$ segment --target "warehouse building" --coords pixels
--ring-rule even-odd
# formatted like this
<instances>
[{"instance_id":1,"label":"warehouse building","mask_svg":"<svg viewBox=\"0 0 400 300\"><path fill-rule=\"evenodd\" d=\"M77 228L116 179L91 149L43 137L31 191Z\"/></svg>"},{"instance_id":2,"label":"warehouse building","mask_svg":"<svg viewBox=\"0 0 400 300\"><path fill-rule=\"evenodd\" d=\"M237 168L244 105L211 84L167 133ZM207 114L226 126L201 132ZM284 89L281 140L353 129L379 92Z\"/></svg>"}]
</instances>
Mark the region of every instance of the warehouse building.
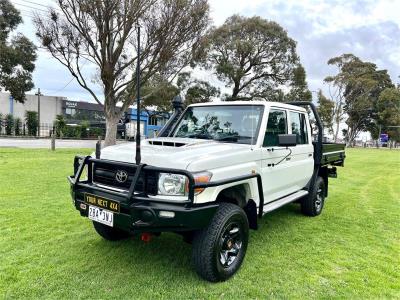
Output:
<instances>
[{"instance_id":1,"label":"warehouse building","mask_svg":"<svg viewBox=\"0 0 400 300\"><path fill-rule=\"evenodd\" d=\"M84 122L88 122L91 126L105 128L105 118L102 105L97 104L84 101L70 101L66 97L41 95L39 102L39 97L34 94L27 94L25 103L20 103L13 100L9 93L0 92L0 113L3 117L8 114L12 114L14 118L19 118L24 123L26 112L31 111L40 112L40 136L49 136L51 130L56 119L57 115L63 115L68 125L78 125ZM167 121L169 117L169 113L162 113L152 110L141 111L140 117L142 134L147 137L154 137ZM134 108L129 108L124 118L121 119L118 128L120 138L133 138L136 134L136 126L137 110ZM4 130L0 129L0 133L4 133Z\"/></svg>"}]
</instances>

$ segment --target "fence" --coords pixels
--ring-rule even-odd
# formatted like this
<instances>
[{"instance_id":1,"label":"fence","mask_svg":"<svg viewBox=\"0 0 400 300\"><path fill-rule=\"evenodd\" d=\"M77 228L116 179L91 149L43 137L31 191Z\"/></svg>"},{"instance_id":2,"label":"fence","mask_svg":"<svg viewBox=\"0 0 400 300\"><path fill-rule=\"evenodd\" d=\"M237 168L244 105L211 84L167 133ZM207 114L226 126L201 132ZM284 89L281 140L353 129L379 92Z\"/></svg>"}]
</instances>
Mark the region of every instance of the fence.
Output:
<instances>
[{"instance_id":1,"label":"fence","mask_svg":"<svg viewBox=\"0 0 400 300\"><path fill-rule=\"evenodd\" d=\"M22 122L18 124L14 122L13 124L4 120L0 120L0 136L29 137L44 137L42 138L50 137L54 133L59 138L70 138L81 139L90 138L90 139L105 135L105 128L81 125L65 125L62 129L54 127L54 124L48 123L41 123L40 126L30 126L26 122Z\"/></svg>"}]
</instances>

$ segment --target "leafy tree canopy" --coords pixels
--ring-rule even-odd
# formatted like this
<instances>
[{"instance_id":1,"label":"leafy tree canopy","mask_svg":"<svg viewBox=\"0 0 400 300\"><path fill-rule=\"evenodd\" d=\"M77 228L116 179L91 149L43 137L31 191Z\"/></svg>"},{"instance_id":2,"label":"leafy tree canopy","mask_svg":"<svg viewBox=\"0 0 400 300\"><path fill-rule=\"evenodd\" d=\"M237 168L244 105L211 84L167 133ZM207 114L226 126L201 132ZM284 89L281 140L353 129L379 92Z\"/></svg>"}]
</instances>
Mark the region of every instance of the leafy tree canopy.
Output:
<instances>
[{"instance_id":1,"label":"leafy tree canopy","mask_svg":"<svg viewBox=\"0 0 400 300\"><path fill-rule=\"evenodd\" d=\"M379 96L377 104L378 114L378 126L380 126L380 131L388 133L390 138L398 142L400 141L400 128L397 126L400 126L400 92L399 88L385 88Z\"/></svg>"},{"instance_id":2,"label":"leafy tree canopy","mask_svg":"<svg viewBox=\"0 0 400 300\"><path fill-rule=\"evenodd\" d=\"M306 72L304 68L301 64L298 64L293 70L292 76L291 78L290 87L291 89L287 95L285 95L286 101L312 101L312 94L310 90L308 89L308 85L306 79Z\"/></svg>"},{"instance_id":3,"label":"leafy tree canopy","mask_svg":"<svg viewBox=\"0 0 400 300\"><path fill-rule=\"evenodd\" d=\"M192 62L192 52L198 48L199 41L206 31L209 25L209 6L207 0L137 0L125 1L57 0L59 10L51 10L48 17L38 16L35 21L37 34L43 45L61 64L65 66L80 85L89 92L98 103L104 104L104 110L106 118L106 130L105 145L115 144L117 123L128 107L134 103L136 90L138 89L135 68L138 58L138 46L136 37L140 26L141 39L140 52L140 64L141 86L158 77L164 82L172 82L181 71ZM103 97L99 98L87 78L82 71L82 66L88 62L95 66L99 81L103 88ZM122 109L117 108L117 103L122 104ZM150 95L142 95L143 99Z\"/></svg>"},{"instance_id":4,"label":"leafy tree canopy","mask_svg":"<svg viewBox=\"0 0 400 300\"><path fill-rule=\"evenodd\" d=\"M32 73L35 67L34 62L36 59L36 48L33 43L21 34L10 36L10 35L22 21L20 14L8 0L0 0L0 86L0 92L2 88L8 91L15 100L22 103L25 101L25 93L34 87L32 80Z\"/></svg>"},{"instance_id":5,"label":"leafy tree canopy","mask_svg":"<svg viewBox=\"0 0 400 300\"><path fill-rule=\"evenodd\" d=\"M149 96L144 98L142 102L142 107L145 109L152 106L157 107L157 111L162 112L168 112L172 110L171 101L176 95L181 94L183 97L185 106L195 103L200 103L212 101L212 98L220 96L220 90L209 83L205 81L196 79L192 77L190 72L182 72L177 77L176 84L162 79L161 76L155 76L152 80L148 81L142 89L142 93Z\"/></svg>"},{"instance_id":6,"label":"leafy tree canopy","mask_svg":"<svg viewBox=\"0 0 400 300\"><path fill-rule=\"evenodd\" d=\"M218 78L226 84L233 91L227 96L227 100L251 99L255 97L261 97L268 100L275 99L280 86L289 84L294 77L293 72L299 65L299 60L296 51L296 42L288 36L286 31L277 23L257 17L248 18L237 15L233 15L227 19L223 25L210 31L203 41L202 51L197 52L197 58L205 68L214 70Z\"/></svg>"},{"instance_id":7,"label":"leafy tree canopy","mask_svg":"<svg viewBox=\"0 0 400 300\"><path fill-rule=\"evenodd\" d=\"M328 129L329 133L333 133L333 124L335 103L324 95L320 89L318 92L318 112L324 127Z\"/></svg>"},{"instance_id":8,"label":"leafy tree canopy","mask_svg":"<svg viewBox=\"0 0 400 300\"><path fill-rule=\"evenodd\" d=\"M379 96L384 89L394 87L387 70L378 70L376 64L369 62L364 62L359 58L352 54L344 54L338 57L335 57L329 60L328 64L338 66L339 72L334 76L329 76L324 80L340 88L341 96L344 100L343 110L347 115L346 123L348 126L347 138L350 145L361 131L371 131L376 123L375 121L378 117L378 111L377 104Z\"/></svg>"}]
</instances>

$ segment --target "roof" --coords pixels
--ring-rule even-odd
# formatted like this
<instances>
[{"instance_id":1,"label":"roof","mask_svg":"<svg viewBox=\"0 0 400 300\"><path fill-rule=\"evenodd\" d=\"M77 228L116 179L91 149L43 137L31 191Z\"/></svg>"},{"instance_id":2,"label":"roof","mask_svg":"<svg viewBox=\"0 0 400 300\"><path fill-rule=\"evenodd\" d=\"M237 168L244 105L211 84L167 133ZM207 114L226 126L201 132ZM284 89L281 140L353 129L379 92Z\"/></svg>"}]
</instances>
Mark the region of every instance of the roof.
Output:
<instances>
[{"instance_id":1,"label":"roof","mask_svg":"<svg viewBox=\"0 0 400 300\"><path fill-rule=\"evenodd\" d=\"M292 105L280 102L264 101L259 100L255 101L227 101L211 102L192 104L191 103L190 107L205 106L218 106L239 105L262 105L266 107L279 107L289 109L293 109L305 112L307 110L303 107L297 106L296 105Z\"/></svg>"}]
</instances>

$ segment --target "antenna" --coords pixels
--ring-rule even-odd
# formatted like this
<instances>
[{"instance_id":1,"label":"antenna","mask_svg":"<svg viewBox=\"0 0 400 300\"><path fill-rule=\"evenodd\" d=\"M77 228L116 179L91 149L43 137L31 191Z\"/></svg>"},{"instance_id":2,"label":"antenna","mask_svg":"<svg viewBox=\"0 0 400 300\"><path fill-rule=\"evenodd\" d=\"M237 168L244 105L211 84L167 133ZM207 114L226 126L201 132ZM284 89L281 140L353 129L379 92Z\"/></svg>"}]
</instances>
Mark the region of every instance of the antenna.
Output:
<instances>
[{"instance_id":1,"label":"antenna","mask_svg":"<svg viewBox=\"0 0 400 300\"><path fill-rule=\"evenodd\" d=\"M136 79L136 85L137 97L136 101L137 111L136 135L136 165L140 165L141 160L140 143L140 90L140 26L138 22L137 25L137 58Z\"/></svg>"}]
</instances>

